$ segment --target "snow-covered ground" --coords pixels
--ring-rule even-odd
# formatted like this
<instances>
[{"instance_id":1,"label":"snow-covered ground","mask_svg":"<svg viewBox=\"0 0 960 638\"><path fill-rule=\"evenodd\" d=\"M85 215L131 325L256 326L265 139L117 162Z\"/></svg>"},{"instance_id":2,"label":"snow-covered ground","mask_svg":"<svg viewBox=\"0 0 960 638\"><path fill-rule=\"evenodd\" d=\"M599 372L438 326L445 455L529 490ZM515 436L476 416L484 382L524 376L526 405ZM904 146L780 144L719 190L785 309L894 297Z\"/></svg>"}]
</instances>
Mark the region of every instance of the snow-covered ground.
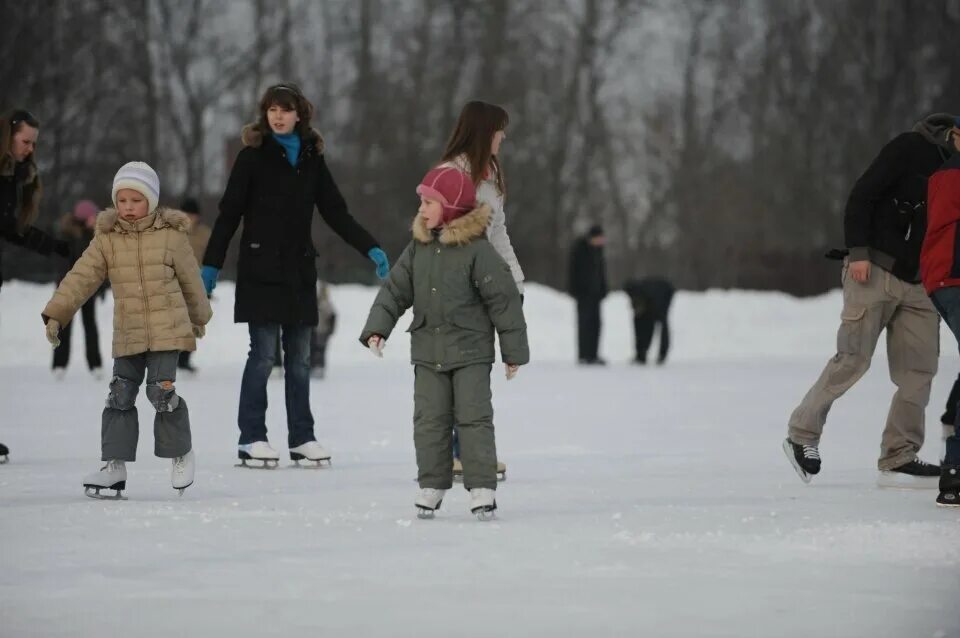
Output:
<instances>
[{"instance_id":1,"label":"snow-covered ground","mask_svg":"<svg viewBox=\"0 0 960 638\"><path fill-rule=\"evenodd\" d=\"M0 437L13 451L11 463L0 468L0 636L289 636L298 631L341 636L380 636L935 637L960 637L960 513L934 507L935 491L888 491L874 487L879 435L892 391L880 350L875 368L834 408L822 446L825 470L809 487L800 482L780 451L787 416L832 352L840 305L838 293L803 301L776 294L729 292L680 295L673 309L675 351L666 368L633 368L629 310L622 294L606 302L602 352L612 363L605 369L575 367L572 303L551 290L529 285L526 305L534 362L508 385L498 370L494 389L500 457L509 464L508 481L499 487L499 520L482 524L469 516L466 492L455 487L435 521L418 521L413 513L412 372L402 331L389 342L384 361L375 360L355 341L375 289L351 286L333 288L340 326L331 344L329 378L312 384L317 435L336 455L331 469L259 471L235 469L236 400L246 347L245 327L232 324L232 287L218 286L214 320L196 358L201 373L177 385L190 405L199 470L196 484L180 499L169 486L169 463L152 457L152 409L140 393L142 432L138 462L129 467L128 502L102 502L83 498L79 478L99 466L99 416L107 386L86 374L77 330L71 371L63 382L53 381L39 314L52 288L13 282L0 292ZM939 455L938 415L959 365L952 338L944 332L942 365L928 410L928 460ZM273 443L285 453L282 381L271 381L269 423ZM100 305L101 327L109 327L110 303Z\"/></svg>"}]
</instances>

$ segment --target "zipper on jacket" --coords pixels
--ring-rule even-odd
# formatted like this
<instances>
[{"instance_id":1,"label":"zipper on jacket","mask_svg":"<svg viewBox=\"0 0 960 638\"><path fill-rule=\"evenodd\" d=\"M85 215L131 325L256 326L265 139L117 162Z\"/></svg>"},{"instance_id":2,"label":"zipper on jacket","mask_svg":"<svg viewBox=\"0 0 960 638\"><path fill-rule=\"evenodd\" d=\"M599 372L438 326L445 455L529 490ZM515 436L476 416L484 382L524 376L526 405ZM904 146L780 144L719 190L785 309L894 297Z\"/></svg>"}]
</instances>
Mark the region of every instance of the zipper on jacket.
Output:
<instances>
[{"instance_id":1,"label":"zipper on jacket","mask_svg":"<svg viewBox=\"0 0 960 638\"><path fill-rule=\"evenodd\" d=\"M149 322L149 316L148 299L145 290L145 284L143 274L143 264L141 246L141 232L137 232L137 253L138 269L140 284L140 289L144 307L144 325L146 340L146 346L149 351L151 344Z\"/></svg>"}]
</instances>

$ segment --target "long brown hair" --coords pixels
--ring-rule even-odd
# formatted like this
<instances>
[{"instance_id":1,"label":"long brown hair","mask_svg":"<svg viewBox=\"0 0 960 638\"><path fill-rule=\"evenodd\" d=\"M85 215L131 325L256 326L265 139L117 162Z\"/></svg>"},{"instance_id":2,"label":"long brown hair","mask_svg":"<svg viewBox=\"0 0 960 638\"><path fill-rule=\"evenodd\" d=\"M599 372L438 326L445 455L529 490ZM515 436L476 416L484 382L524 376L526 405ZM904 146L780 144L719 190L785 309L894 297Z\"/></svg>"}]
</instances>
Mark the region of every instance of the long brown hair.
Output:
<instances>
[{"instance_id":1,"label":"long brown hair","mask_svg":"<svg viewBox=\"0 0 960 638\"><path fill-rule=\"evenodd\" d=\"M509 123L509 116L502 107L481 101L470 101L463 108L442 157L443 162L451 161L462 155L466 156L470 166L470 175L475 185L479 185L489 170L493 173L500 195L505 195L505 181L498 158L491 153L492 140L496 132L504 130Z\"/></svg>"},{"instance_id":2,"label":"long brown hair","mask_svg":"<svg viewBox=\"0 0 960 638\"><path fill-rule=\"evenodd\" d=\"M312 132L311 119L314 113L314 106L304 95L299 87L292 83L280 83L267 88L260 101L258 109L258 117L256 122L252 125L253 129L264 135L273 133L267 119L267 111L272 106L277 105L286 110L296 110L299 118L294 130L303 138L308 138Z\"/></svg>"},{"instance_id":3,"label":"long brown hair","mask_svg":"<svg viewBox=\"0 0 960 638\"><path fill-rule=\"evenodd\" d=\"M16 109L0 116L0 175L14 175L21 183L19 188L20 194L17 224L17 230L21 232L34 221L39 210L39 203L42 192L42 188L34 159L33 153L22 163L24 171L21 175L17 175L17 164L12 153L14 136L25 126L40 129L40 122L29 112L22 109Z\"/></svg>"}]
</instances>

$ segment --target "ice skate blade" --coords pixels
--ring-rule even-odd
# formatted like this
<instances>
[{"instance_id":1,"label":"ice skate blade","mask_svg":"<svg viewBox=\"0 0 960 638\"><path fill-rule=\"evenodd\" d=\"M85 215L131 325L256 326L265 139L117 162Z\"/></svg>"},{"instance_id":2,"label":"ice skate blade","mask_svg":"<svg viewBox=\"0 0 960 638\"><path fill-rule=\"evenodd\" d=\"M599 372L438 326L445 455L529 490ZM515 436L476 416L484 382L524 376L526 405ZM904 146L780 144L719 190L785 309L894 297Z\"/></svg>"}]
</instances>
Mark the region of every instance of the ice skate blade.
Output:
<instances>
[{"instance_id":1,"label":"ice skate blade","mask_svg":"<svg viewBox=\"0 0 960 638\"><path fill-rule=\"evenodd\" d=\"M249 469L268 470L276 470L279 464L279 459L258 459L250 458L248 459L241 459L239 464L235 464L235 467L241 467ZM255 461L253 462L259 461L263 464L260 465L248 465L247 461Z\"/></svg>"},{"instance_id":2,"label":"ice skate blade","mask_svg":"<svg viewBox=\"0 0 960 638\"><path fill-rule=\"evenodd\" d=\"M941 502L939 499L936 503L937 507L947 509L956 508L960 508L960 500L955 501L947 503L948 502Z\"/></svg>"},{"instance_id":3,"label":"ice skate blade","mask_svg":"<svg viewBox=\"0 0 960 638\"><path fill-rule=\"evenodd\" d=\"M490 521L496 519L496 515L495 508L488 509L486 508L479 508L473 512L479 521Z\"/></svg>"},{"instance_id":4,"label":"ice skate blade","mask_svg":"<svg viewBox=\"0 0 960 638\"><path fill-rule=\"evenodd\" d=\"M122 488L95 486L85 486L85 494L87 497L99 500L127 500L127 497L122 495ZM107 495L101 494L101 490L115 490L115 495Z\"/></svg>"},{"instance_id":5,"label":"ice skate blade","mask_svg":"<svg viewBox=\"0 0 960 638\"><path fill-rule=\"evenodd\" d=\"M877 487L885 489L918 490L916 489L939 489L939 476L921 477L900 473L902 472L881 471L877 479Z\"/></svg>"},{"instance_id":6,"label":"ice skate blade","mask_svg":"<svg viewBox=\"0 0 960 638\"><path fill-rule=\"evenodd\" d=\"M332 462L330 457L319 459L308 459L301 455L297 455L298 458L294 458L293 454L290 455L293 462L290 466L291 468L313 470L328 468L332 466ZM302 460L307 464L301 465L300 460Z\"/></svg>"},{"instance_id":7,"label":"ice skate blade","mask_svg":"<svg viewBox=\"0 0 960 638\"><path fill-rule=\"evenodd\" d=\"M436 510L432 510L427 508L418 507L417 517L422 520L431 520L435 518Z\"/></svg>"},{"instance_id":8,"label":"ice skate blade","mask_svg":"<svg viewBox=\"0 0 960 638\"><path fill-rule=\"evenodd\" d=\"M811 482L812 476L801 467L797 462L789 439L785 439L782 446L784 452L792 466L798 475L805 484L809 484Z\"/></svg>"},{"instance_id":9,"label":"ice skate blade","mask_svg":"<svg viewBox=\"0 0 960 638\"><path fill-rule=\"evenodd\" d=\"M181 487L173 487L173 489L177 491L179 497L182 497L186 489L192 486L193 482Z\"/></svg>"}]
</instances>

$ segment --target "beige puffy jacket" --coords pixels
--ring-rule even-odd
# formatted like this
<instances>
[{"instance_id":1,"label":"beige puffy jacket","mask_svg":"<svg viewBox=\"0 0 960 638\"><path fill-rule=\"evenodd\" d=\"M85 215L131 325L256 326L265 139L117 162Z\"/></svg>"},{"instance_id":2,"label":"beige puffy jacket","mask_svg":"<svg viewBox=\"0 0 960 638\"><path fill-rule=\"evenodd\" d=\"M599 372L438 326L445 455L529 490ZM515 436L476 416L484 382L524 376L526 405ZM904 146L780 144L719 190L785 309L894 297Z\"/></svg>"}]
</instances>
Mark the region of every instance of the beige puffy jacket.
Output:
<instances>
[{"instance_id":1,"label":"beige puffy jacket","mask_svg":"<svg viewBox=\"0 0 960 638\"><path fill-rule=\"evenodd\" d=\"M61 283L43 312L44 320L51 318L65 326L87 299L95 293L105 279L110 280L114 301L113 357L129 356L147 351L193 351L197 347L192 326L205 326L213 314L199 274L199 268L188 239L189 219L185 213L159 207L154 213L131 223L119 218L116 210L108 209L98 215L94 239Z\"/></svg>"}]
</instances>

